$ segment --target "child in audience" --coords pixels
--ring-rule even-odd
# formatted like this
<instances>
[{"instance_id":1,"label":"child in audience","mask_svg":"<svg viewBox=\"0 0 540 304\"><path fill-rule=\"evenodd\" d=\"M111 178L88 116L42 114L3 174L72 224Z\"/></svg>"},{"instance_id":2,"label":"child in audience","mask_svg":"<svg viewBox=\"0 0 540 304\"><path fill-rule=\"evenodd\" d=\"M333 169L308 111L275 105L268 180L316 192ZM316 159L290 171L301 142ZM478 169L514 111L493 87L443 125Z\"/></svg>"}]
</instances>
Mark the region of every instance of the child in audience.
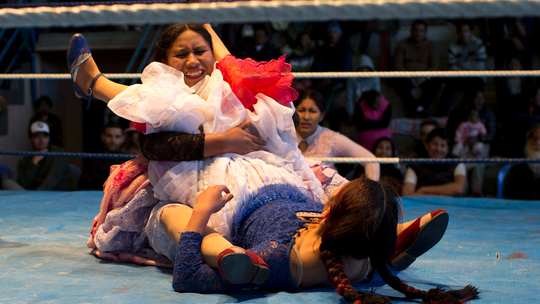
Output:
<instances>
[{"instance_id":1,"label":"child in audience","mask_svg":"<svg viewBox=\"0 0 540 304\"><path fill-rule=\"evenodd\" d=\"M461 157L471 156L475 157L481 154L483 150L484 143L478 140L478 136L486 136L487 131L483 123L479 119L479 113L477 109L471 109L467 120L459 124L455 136L455 142L452 153Z\"/></svg>"}]
</instances>

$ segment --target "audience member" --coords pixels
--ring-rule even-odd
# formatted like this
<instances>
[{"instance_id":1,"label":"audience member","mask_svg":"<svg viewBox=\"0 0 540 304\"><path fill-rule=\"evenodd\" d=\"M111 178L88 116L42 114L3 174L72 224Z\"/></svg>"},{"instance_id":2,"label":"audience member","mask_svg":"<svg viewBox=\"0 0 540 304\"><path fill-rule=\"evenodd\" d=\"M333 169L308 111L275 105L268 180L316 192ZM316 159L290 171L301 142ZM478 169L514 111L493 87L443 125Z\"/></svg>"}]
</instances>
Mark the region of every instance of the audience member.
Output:
<instances>
[{"instance_id":1,"label":"audience member","mask_svg":"<svg viewBox=\"0 0 540 304\"><path fill-rule=\"evenodd\" d=\"M332 21L327 28L327 41L318 49L317 64L316 70L320 72L345 71L350 71L352 62L352 51L348 41L342 37L343 34L340 26L338 22Z\"/></svg>"},{"instance_id":2,"label":"audience member","mask_svg":"<svg viewBox=\"0 0 540 304\"><path fill-rule=\"evenodd\" d=\"M399 166L399 164L380 164L380 179L389 181L396 189L396 190L400 192L403 184L403 176ZM381 158L386 158L397 157L396 152L393 141L388 137L381 137L373 144L372 152L376 157ZM355 170L353 178L357 178L364 174L365 169L361 166L357 166Z\"/></svg>"},{"instance_id":3,"label":"audience member","mask_svg":"<svg viewBox=\"0 0 540 304\"><path fill-rule=\"evenodd\" d=\"M421 123L420 128L420 138L416 143L414 149L415 156L421 158L425 158L429 157L427 153L427 140L428 136L433 129L440 127L437 121L433 119L426 119Z\"/></svg>"},{"instance_id":4,"label":"audience member","mask_svg":"<svg viewBox=\"0 0 540 304\"><path fill-rule=\"evenodd\" d=\"M460 123L455 133L454 146L452 150L452 153L462 158L473 156L474 157L481 155L485 144L479 140L479 136L487 136L487 131L483 123L479 119L479 111L476 109L470 109L469 114L466 120Z\"/></svg>"},{"instance_id":5,"label":"audience member","mask_svg":"<svg viewBox=\"0 0 540 304\"><path fill-rule=\"evenodd\" d=\"M369 150L371 150L375 142L382 137L391 137L390 122L392 115L392 106L380 93L374 90L371 90L364 93L355 108L354 115L354 120L357 130L357 143Z\"/></svg>"},{"instance_id":6,"label":"audience member","mask_svg":"<svg viewBox=\"0 0 540 304\"><path fill-rule=\"evenodd\" d=\"M316 71L321 72L346 72L351 70L352 58L352 51L348 41L343 36L342 30L338 22L332 21L327 28L327 41L318 49L317 56ZM345 88L346 79L340 78L327 79L322 80L319 87L322 94L327 101L332 102L332 97L339 91ZM341 123L348 120L348 116L344 106L334 104L328 112L327 117L330 129L336 131L340 130Z\"/></svg>"},{"instance_id":7,"label":"audience member","mask_svg":"<svg viewBox=\"0 0 540 304\"><path fill-rule=\"evenodd\" d=\"M503 194L503 198L511 199L540 200L540 163L532 163L530 164L518 164L511 166L505 178ZM540 158L540 124L535 124L526 134L526 141L524 146L523 153L526 158Z\"/></svg>"},{"instance_id":8,"label":"audience member","mask_svg":"<svg viewBox=\"0 0 540 304\"><path fill-rule=\"evenodd\" d=\"M298 34L296 43L296 47L290 55L288 55L286 60L291 66L291 70L294 72L309 72L313 71L316 57L315 41L312 40L310 35L306 32L303 32ZM311 80L306 78L298 79L294 78L292 85L294 89L301 90L311 88L312 84Z\"/></svg>"},{"instance_id":9,"label":"audience member","mask_svg":"<svg viewBox=\"0 0 540 304\"><path fill-rule=\"evenodd\" d=\"M519 65L520 69L530 70L532 67L532 57L531 38L534 22L533 18L499 18L489 20L493 54L495 61L495 70L504 70L514 68ZM532 87L531 78L526 78L508 83L504 78L494 78L498 102L503 112L510 110L509 107L512 103L510 90L520 89L526 93ZM517 62L512 62L512 58L516 58ZM511 68L510 64L515 66Z\"/></svg>"},{"instance_id":10,"label":"audience member","mask_svg":"<svg viewBox=\"0 0 540 304\"><path fill-rule=\"evenodd\" d=\"M25 190L70 190L72 177L68 162L68 158L62 157L36 156L26 156L21 159L18 164L18 174L17 181ZM32 146L32 151L43 152L65 152L62 148L51 144L50 129L47 123L40 121L36 121L30 125L29 136L29 140Z\"/></svg>"},{"instance_id":11,"label":"audience member","mask_svg":"<svg viewBox=\"0 0 540 304\"><path fill-rule=\"evenodd\" d=\"M455 164L442 163L444 164L413 164L408 167L405 175L402 196L458 196L464 194L467 180L465 167L463 163ZM427 139L427 151L429 158L444 158L449 157L449 146L447 134L444 128L437 128L432 130Z\"/></svg>"},{"instance_id":12,"label":"audience member","mask_svg":"<svg viewBox=\"0 0 540 304\"><path fill-rule=\"evenodd\" d=\"M380 79L376 77L371 78L349 78L347 81L346 88L347 100L346 109L349 117L353 116L355 108L355 106L365 92L373 90L381 92ZM367 56L362 54L360 58L360 63L358 67L357 71L362 72L376 72L372 60Z\"/></svg>"},{"instance_id":13,"label":"audience member","mask_svg":"<svg viewBox=\"0 0 540 304\"><path fill-rule=\"evenodd\" d=\"M411 36L399 42L394 54L394 65L396 71L439 71L439 57L435 43L427 38L427 23L422 20L415 20L411 27ZM427 78L402 79L400 78L395 81L395 87L396 91L405 104L408 111L408 115L412 117L427 117L432 103L437 96L440 86L440 81L436 78L427 79ZM418 100L413 96L412 89L420 89L424 92Z\"/></svg>"},{"instance_id":14,"label":"audience member","mask_svg":"<svg viewBox=\"0 0 540 304\"><path fill-rule=\"evenodd\" d=\"M50 128L50 132L51 144L58 146L62 146L62 126L60 118L49 112L53 105L52 100L47 96L43 96L35 100L34 107L36 114L31 118L30 123L31 124L36 121L43 121L47 123Z\"/></svg>"},{"instance_id":15,"label":"audience member","mask_svg":"<svg viewBox=\"0 0 540 304\"><path fill-rule=\"evenodd\" d=\"M109 176L111 166L122 163L126 160L118 159L85 158L81 176L79 180L79 190L102 190L103 185ZM121 153L121 148L124 142L124 134L120 124L114 121L106 124L101 135L101 139L103 146L103 153Z\"/></svg>"},{"instance_id":16,"label":"audience member","mask_svg":"<svg viewBox=\"0 0 540 304\"><path fill-rule=\"evenodd\" d=\"M450 45L448 51L448 62L449 70L457 71L468 70L486 70L485 61L487 57L486 49L482 40L474 36L472 31L473 27L471 23L465 22L457 23L458 34L458 38L457 42ZM483 82L483 80L479 78L458 77L460 78L447 78L445 89L439 105L438 113L441 117L448 115L456 89L464 91Z\"/></svg>"},{"instance_id":17,"label":"audience member","mask_svg":"<svg viewBox=\"0 0 540 304\"><path fill-rule=\"evenodd\" d=\"M450 113L447 124L447 130L450 138L455 139L455 133L460 123L466 121L471 109L478 110L479 121L486 127L486 135L479 136L479 140L486 144L490 144L494 139L496 134L497 122L494 114L485 102L485 97L483 87L471 87L464 94L463 101L461 105L457 107Z\"/></svg>"},{"instance_id":18,"label":"audience member","mask_svg":"<svg viewBox=\"0 0 540 304\"><path fill-rule=\"evenodd\" d=\"M249 44L242 48L241 53L241 58L250 58L256 61L269 61L273 59L278 59L281 54L279 49L273 44L271 40L272 34L272 30L270 25L265 23L252 26L254 29L253 44Z\"/></svg>"},{"instance_id":19,"label":"audience member","mask_svg":"<svg viewBox=\"0 0 540 304\"><path fill-rule=\"evenodd\" d=\"M291 70L294 72L312 72L315 59L315 41L313 41L308 33L304 32L298 34L296 43L296 47L291 54L287 56L287 61L291 66Z\"/></svg>"},{"instance_id":20,"label":"audience member","mask_svg":"<svg viewBox=\"0 0 540 304\"><path fill-rule=\"evenodd\" d=\"M300 120L300 124L296 128L298 146L304 157L375 157L372 153L340 133L332 131L318 124L324 119L324 98L319 92L312 90L306 90L301 93L299 97L294 103ZM366 175L373 180L379 180L379 164L370 163L362 165L366 167ZM348 172L342 172L344 177ZM326 164L333 167L333 163Z\"/></svg>"},{"instance_id":21,"label":"audience member","mask_svg":"<svg viewBox=\"0 0 540 304\"><path fill-rule=\"evenodd\" d=\"M141 154L141 152L139 140L139 134L134 127L130 127L124 130L124 143L122 147L122 150L124 154Z\"/></svg>"},{"instance_id":22,"label":"audience member","mask_svg":"<svg viewBox=\"0 0 540 304\"><path fill-rule=\"evenodd\" d=\"M0 117L1 117L6 114L7 114L8 110L7 102L6 101L2 95L0 95Z\"/></svg>"},{"instance_id":23,"label":"audience member","mask_svg":"<svg viewBox=\"0 0 540 304\"><path fill-rule=\"evenodd\" d=\"M507 129L507 136L511 140L509 144L513 147L523 147L524 143L524 139L518 136L521 134L525 134L533 125L540 123L540 88L536 88L531 91L528 97L527 103L517 108L514 115L513 119L510 120ZM511 155L516 155L522 151L515 150Z\"/></svg>"}]
</instances>

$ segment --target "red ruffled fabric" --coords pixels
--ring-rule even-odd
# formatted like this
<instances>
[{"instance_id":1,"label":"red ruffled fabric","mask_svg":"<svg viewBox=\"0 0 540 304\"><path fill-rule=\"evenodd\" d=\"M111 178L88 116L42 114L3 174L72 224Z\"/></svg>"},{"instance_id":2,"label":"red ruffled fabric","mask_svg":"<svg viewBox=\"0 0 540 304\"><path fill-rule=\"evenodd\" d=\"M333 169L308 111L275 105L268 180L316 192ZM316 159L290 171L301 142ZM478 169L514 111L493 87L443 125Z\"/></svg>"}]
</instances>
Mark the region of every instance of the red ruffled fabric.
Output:
<instances>
[{"instance_id":1,"label":"red ruffled fabric","mask_svg":"<svg viewBox=\"0 0 540 304\"><path fill-rule=\"evenodd\" d=\"M272 98L282 105L286 105L298 98L298 92L290 86L294 77L291 73L291 65L285 62L285 55L281 56L278 60L272 60L269 62L257 62L251 59L237 59L231 55L226 55L216 66L222 72L224 80L229 84L233 92L247 109L254 111L253 105L257 102L255 95L261 93Z\"/></svg>"},{"instance_id":2,"label":"red ruffled fabric","mask_svg":"<svg viewBox=\"0 0 540 304\"><path fill-rule=\"evenodd\" d=\"M145 134L146 132L146 123L141 123L131 122L130 125L130 127L134 127L139 133L141 133Z\"/></svg>"}]
</instances>

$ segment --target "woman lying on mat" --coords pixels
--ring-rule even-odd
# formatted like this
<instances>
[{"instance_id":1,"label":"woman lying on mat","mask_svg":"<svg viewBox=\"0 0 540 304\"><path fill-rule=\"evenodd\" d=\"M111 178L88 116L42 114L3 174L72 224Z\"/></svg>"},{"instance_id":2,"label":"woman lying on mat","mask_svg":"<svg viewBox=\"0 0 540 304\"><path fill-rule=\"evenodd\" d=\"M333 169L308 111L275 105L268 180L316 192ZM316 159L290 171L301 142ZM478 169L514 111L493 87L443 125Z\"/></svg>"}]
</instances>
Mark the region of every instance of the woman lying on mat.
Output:
<instances>
[{"instance_id":1,"label":"woman lying on mat","mask_svg":"<svg viewBox=\"0 0 540 304\"><path fill-rule=\"evenodd\" d=\"M89 242L91 248L99 247L104 251L112 251L137 252L135 244L142 245L146 236L155 251L166 256L171 260L175 259L176 246L179 237L178 232L178 227L182 226L181 220L191 219L192 209L186 206L174 204L168 201L164 201L156 205L157 201L152 201L151 189L147 188L144 180L144 175L139 175L145 169L143 160L131 161L134 166L130 166L128 162L120 167L120 172L115 170L105 186L106 194L113 192L110 201L105 198L102 207L102 213L97 217L95 233L96 237ZM447 216L445 212L438 211L434 214L429 214L428 220L419 219L410 225L406 239L410 242L404 242L407 246L403 252L399 252L400 257L396 256L396 260L409 261L407 265L411 263L418 254L418 247L421 247L420 254L427 250L442 237L447 221ZM265 204L277 198L284 198L293 199L297 202L305 202L305 197L310 197L310 201L317 202L321 207L320 198L312 194L304 184L305 180L300 179L298 175L290 175L297 179L288 184L286 179L282 178L282 183L261 183L257 189L247 199L243 199L238 206L238 210L248 210L243 206L247 203L259 202L259 204ZM98 88L100 82L92 81L94 85L92 92L97 96L102 95L100 87L107 86L108 80L91 74L99 71L89 55L89 49L82 36L76 35L72 41L68 55L68 63L72 69L77 90L79 85L85 89L84 78L102 80ZM228 253L229 248L237 248L209 227L205 227L205 241L208 245L202 244L203 250L207 264L214 266L220 266L220 258L227 254L228 260L236 261L236 256L255 256L254 254L243 250L239 253ZM429 236L429 241L434 242L430 245L420 242L414 242L420 235L426 222L442 228L437 236L433 237ZM208 50L209 41L205 40L204 36L186 28L186 26L177 26L172 29L185 29L177 35L177 40L171 41L177 44L184 38L197 38L199 43L206 45ZM146 195L133 190L134 195L119 195L125 204L119 203L116 195L132 185L131 181L136 180L139 176L143 176L142 181L134 188L146 190ZM259 164L264 170L259 174L255 171L249 171L249 179L265 177L276 165L275 161ZM122 228L120 222L124 223L136 218L134 214L135 212L139 220L130 221L134 223L125 234L117 233ZM284 115L288 120L283 119L282 123L287 126L292 125L292 110L283 107ZM291 134L286 133L292 140L293 144L290 150L281 151L281 153L299 153L294 142L294 127L291 127ZM246 262L239 258L240 268L235 261L233 270L245 268L251 269L255 264ZM189 46L179 49L184 50L189 48L187 57L192 57L198 52L196 47ZM259 282L264 281L264 272L260 272L263 277L249 278L248 282L254 281ZM321 187L319 180L308 179L308 182L313 182L315 187ZM333 182L326 184L326 190L331 192ZM112 237L97 238L99 234L104 235L113 234ZM231 222L242 215L235 216L238 212L231 215ZM132 259L132 261L146 263L143 259ZM148 218L148 213L142 209L148 210L154 208ZM305 175L315 175L310 171L305 171ZM229 187L237 187L236 183L231 182ZM439 221L429 220L438 217L443 219ZM131 176L132 180L125 180L124 176ZM256 152L258 157L267 152ZM196 200L196 195L194 195L187 200ZM127 255L118 255L120 261ZM205 189L213 185L203 185ZM76 58L80 58L83 60L75 62ZM144 225L146 218L148 222L145 228ZM304 161L300 156L298 162ZM179 73L181 80L184 74ZM113 90L117 85L112 83ZM187 75L195 75L188 71ZM132 218L125 216L132 214ZM218 248L227 248L227 250L222 250ZM216 165L213 169L220 168ZM227 231L221 235L227 235ZM407 250L414 248L412 252ZM131 245L126 248L125 244ZM119 212L113 214L114 210ZM172 61L176 60L168 57ZM264 262L260 265L264 267Z\"/></svg>"},{"instance_id":2,"label":"woman lying on mat","mask_svg":"<svg viewBox=\"0 0 540 304\"><path fill-rule=\"evenodd\" d=\"M180 234L174 265L173 288L180 292L216 293L233 291L257 286L253 284L234 284L240 282L263 283L259 286L280 290L293 291L321 286L333 286L345 300L357 303L390 303L389 299L373 294L355 290L351 284L365 279L373 269L377 270L385 282L408 297L431 303L456 303L478 297L477 289L470 285L461 290L444 291L440 288L423 291L409 286L392 274L387 264L388 259L394 254L397 242L396 229L400 212L400 200L396 192L387 185L362 177L346 184L335 192L324 206L306 196L299 203L300 193L294 200L283 197L263 203L258 198L245 204L237 220L234 245L249 249L245 255L242 248L228 248L217 258L221 260L219 270L206 265L200 251L204 233L211 214L223 208L232 197L226 186L215 186L207 188L198 198L191 217L183 229L176 232ZM252 268L236 268L244 260L251 262ZM264 195L264 188L259 195Z\"/></svg>"}]
</instances>

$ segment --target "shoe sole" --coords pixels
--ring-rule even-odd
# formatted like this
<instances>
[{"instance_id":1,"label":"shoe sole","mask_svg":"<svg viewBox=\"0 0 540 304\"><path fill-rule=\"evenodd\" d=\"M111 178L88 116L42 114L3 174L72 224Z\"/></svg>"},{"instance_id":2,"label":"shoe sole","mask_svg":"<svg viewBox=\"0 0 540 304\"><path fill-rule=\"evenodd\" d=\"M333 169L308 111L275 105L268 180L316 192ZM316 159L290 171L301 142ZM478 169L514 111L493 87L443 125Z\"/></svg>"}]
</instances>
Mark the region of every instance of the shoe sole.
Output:
<instances>
[{"instance_id":1,"label":"shoe sole","mask_svg":"<svg viewBox=\"0 0 540 304\"><path fill-rule=\"evenodd\" d=\"M449 217L448 213L442 212L435 216L427 225L420 229L413 244L402 253L391 260L389 264L393 270L398 271L404 270L416 260L420 256L429 250L441 240L447 228Z\"/></svg>"},{"instance_id":2,"label":"shoe sole","mask_svg":"<svg viewBox=\"0 0 540 304\"><path fill-rule=\"evenodd\" d=\"M220 262L221 268L228 281L233 284L240 284L253 283L258 285L263 283L269 277L269 268L263 265L254 265L248 254L229 254L222 257Z\"/></svg>"}]
</instances>

